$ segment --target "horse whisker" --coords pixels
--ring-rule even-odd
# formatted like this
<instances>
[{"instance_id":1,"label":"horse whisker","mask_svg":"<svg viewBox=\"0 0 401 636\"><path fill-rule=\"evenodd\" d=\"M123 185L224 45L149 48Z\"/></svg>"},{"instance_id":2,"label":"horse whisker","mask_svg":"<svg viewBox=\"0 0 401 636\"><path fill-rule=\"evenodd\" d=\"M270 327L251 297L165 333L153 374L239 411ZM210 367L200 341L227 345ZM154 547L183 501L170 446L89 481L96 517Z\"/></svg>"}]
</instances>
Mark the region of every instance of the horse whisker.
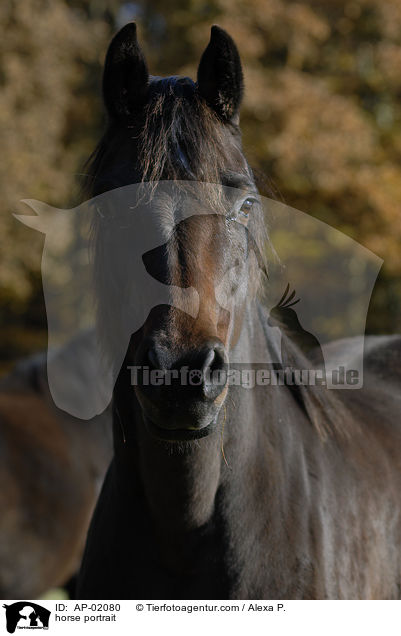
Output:
<instances>
[{"instance_id":1,"label":"horse whisker","mask_svg":"<svg viewBox=\"0 0 401 636\"><path fill-rule=\"evenodd\" d=\"M222 425L221 434L221 450L223 459L227 467L230 468L230 467L227 461L224 450L224 430L227 414L227 410L225 405L224 408L224 417Z\"/></svg>"}]
</instances>

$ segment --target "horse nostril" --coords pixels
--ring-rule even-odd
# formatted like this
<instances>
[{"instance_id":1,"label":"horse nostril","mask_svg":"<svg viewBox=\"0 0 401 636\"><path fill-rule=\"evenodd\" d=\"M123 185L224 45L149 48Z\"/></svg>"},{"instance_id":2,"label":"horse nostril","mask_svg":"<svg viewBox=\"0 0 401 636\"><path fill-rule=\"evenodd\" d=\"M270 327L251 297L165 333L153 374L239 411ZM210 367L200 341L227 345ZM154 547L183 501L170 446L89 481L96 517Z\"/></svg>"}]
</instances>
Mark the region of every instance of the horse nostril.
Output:
<instances>
[{"instance_id":1,"label":"horse nostril","mask_svg":"<svg viewBox=\"0 0 401 636\"><path fill-rule=\"evenodd\" d=\"M200 399L214 401L225 387L227 379L227 355L223 343L216 339L205 343L201 348L187 352L182 355L174 355L174 351L160 346L155 342L149 342L143 354L143 365L153 371L161 370L165 371L165 382L160 382L161 378L157 378L157 383L153 384L152 376L149 376L150 382L145 390L152 395L152 399L172 400L176 401L178 393L181 389L187 397L196 400Z\"/></svg>"},{"instance_id":2,"label":"horse nostril","mask_svg":"<svg viewBox=\"0 0 401 636\"><path fill-rule=\"evenodd\" d=\"M212 349L210 349L206 355L202 369L203 379L203 391L205 396L209 399L214 400L222 391L226 385L227 377L227 368L228 364L226 352L224 346L218 342Z\"/></svg>"},{"instance_id":3,"label":"horse nostril","mask_svg":"<svg viewBox=\"0 0 401 636\"><path fill-rule=\"evenodd\" d=\"M212 348L207 354L206 358L203 365L202 370L205 373L207 370L211 369L216 357L216 351Z\"/></svg>"}]
</instances>

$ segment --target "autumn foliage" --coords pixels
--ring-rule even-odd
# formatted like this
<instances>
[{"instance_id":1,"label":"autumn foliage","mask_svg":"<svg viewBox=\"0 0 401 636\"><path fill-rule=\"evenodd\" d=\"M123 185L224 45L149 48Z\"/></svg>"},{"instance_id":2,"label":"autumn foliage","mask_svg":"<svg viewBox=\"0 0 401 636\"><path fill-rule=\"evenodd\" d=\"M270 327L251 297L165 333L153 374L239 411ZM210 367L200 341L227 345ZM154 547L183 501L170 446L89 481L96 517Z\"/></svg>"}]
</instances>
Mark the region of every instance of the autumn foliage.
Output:
<instances>
[{"instance_id":1,"label":"autumn foliage","mask_svg":"<svg viewBox=\"0 0 401 636\"><path fill-rule=\"evenodd\" d=\"M100 135L103 123L103 111L99 96L101 67L109 37L121 23L134 16L153 74L195 74L198 59L209 38L210 24L217 23L228 31L236 41L243 60L246 89L241 121L245 151L253 167L262 177L264 191L343 230L384 259L368 322L369 331L387 332L401 329L401 3L397 0L315 0L216 0L212 2L182 0L171 3L155 0L127 3L86 0L67 2L63 0L7 0L0 5L0 146L1 150L0 175L1 198L0 205L0 302L2 334L0 354L4 360L36 347L41 339L28 334L43 332L45 325L40 290L41 238L16 223L10 213L24 210L18 202L23 198L38 198L61 207L74 203L78 195L77 176Z\"/></svg>"}]
</instances>

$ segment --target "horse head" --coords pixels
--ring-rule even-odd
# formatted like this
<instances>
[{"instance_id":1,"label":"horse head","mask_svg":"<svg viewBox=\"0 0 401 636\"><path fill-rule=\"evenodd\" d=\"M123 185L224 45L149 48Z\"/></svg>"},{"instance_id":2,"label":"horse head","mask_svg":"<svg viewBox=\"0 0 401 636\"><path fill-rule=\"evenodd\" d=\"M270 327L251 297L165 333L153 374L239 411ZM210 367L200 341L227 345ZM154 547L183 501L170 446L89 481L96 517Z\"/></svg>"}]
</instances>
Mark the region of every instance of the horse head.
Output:
<instances>
[{"instance_id":1,"label":"horse head","mask_svg":"<svg viewBox=\"0 0 401 636\"><path fill-rule=\"evenodd\" d=\"M227 395L227 383L224 377L232 348L239 339L247 299L254 293L263 261L259 244L262 237L262 214L252 173L242 152L239 126L239 111L243 90L241 63L236 46L229 35L217 26L212 27L210 41L200 60L196 83L189 78L174 77L162 78L149 75L145 59L137 40L135 23L122 28L112 41L106 56L103 83L104 99L109 118L109 126L92 163L93 181L91 192L95 196L132 184L138 184L138 197L130 208L136 210L136 215L118 205L95 218L94 245L99 327L104 346L112 358L115 334L130 332L124 366L170 373L170 383L145 383L143 374L134 389L148 429L162 439L191 439L207 435L214 427ZM144 313L142 326L130 318L129 308L138 305L130 299L135 274L132 256L134 244L145 245L144 234L158 233L160 240L156 247L142 249L141 259L148 274L164 288L163 297ZM187 294L185 303L177 304L177 296L186 290L195 290L196 294ZM146 284L136 295L136 299L149 293ZM146 219L146 228L137 219Z\"/></svg>"}]
</instances>

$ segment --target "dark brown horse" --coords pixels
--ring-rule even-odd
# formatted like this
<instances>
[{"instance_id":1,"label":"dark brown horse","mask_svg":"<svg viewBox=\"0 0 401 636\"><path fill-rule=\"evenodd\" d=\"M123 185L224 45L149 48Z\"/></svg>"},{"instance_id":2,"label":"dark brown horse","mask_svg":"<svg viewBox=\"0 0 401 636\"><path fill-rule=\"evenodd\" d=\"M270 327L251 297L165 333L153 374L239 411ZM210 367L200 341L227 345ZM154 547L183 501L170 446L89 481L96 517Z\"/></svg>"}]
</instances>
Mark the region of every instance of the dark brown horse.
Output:
<instances>
[{"instance_id":1,"label":"dark brown horse","mask_svg":"<svg viewBox=\"0 0 401 636\"><path fill-rule=\"evenodd\" d=\"M198 291L199 311L194 314L177 309L174 299L151 310L142 328L133 332L114 390L114 455L90 527L78 588L78 598L218 599L231 598L339 599L400 597L401 576L401 452L400 337L374 338L365 345L365 388L354 391L329 391L323 387L257 386L251 390L215 382L209 371L224 371L235 353L247 361L273 348L267 327L268 315L256 298L263 273L248 256L250 233L258 241L266 232L255 196L255 180L242 152L238 115L243 89L241 65L235 44L221 28L212 27L211 40L200 61L197 79L151 77L137 41L135 24L128 24L112 40L105 62L104 95L110 125L92 161L93 195L133 183L162 180L217 183L236 188L234 200L225 200L226 216L217 215L212 199L203 201L204 216L193 216L177 224L164 245L142 256L148 272L163 283ZM106 351L111 355L116 321L128 303L127 267L118 261L113 270L104 255L107 249L137 240L138 227L123 229L112 219L95 219L95 260L99 293L99 326ZM195 387L177 383L164 387L139 384L132 388L129 367L135 365L164 370L203 369L202 381ZM178 211L180 197L159 199L155 186L153 209L159 209L159 223L163 228ZM215 290L222 286L233 306L219 304ZM306 367L295 343L288 341L285 348ZM351 350L352 342L333 344L341 360L341 349Z\"/></svg>"},{"instance_id":2,"label":"dark brown horse","mask_svg":"<svg viewBox=\"0 0 401 636\"><path fill-rule=\"evenodd\" d=\"M51 588L63 585L75 574L79 566L88 525L111 454L110 411L89 421L75 419L55 407L49 391L46 370L46 353L40 353L17 364L16 368L0 382L0 567L0 597L4 599L36 598ZM66 361L70 357L75 357L78 347L87 373L91 371L91 346L94 333L86 333L57 353ZM65 373L63 380L67 389L73 383L83 382L82 373L72 378Z\"/></svg>"}]
</instances>

